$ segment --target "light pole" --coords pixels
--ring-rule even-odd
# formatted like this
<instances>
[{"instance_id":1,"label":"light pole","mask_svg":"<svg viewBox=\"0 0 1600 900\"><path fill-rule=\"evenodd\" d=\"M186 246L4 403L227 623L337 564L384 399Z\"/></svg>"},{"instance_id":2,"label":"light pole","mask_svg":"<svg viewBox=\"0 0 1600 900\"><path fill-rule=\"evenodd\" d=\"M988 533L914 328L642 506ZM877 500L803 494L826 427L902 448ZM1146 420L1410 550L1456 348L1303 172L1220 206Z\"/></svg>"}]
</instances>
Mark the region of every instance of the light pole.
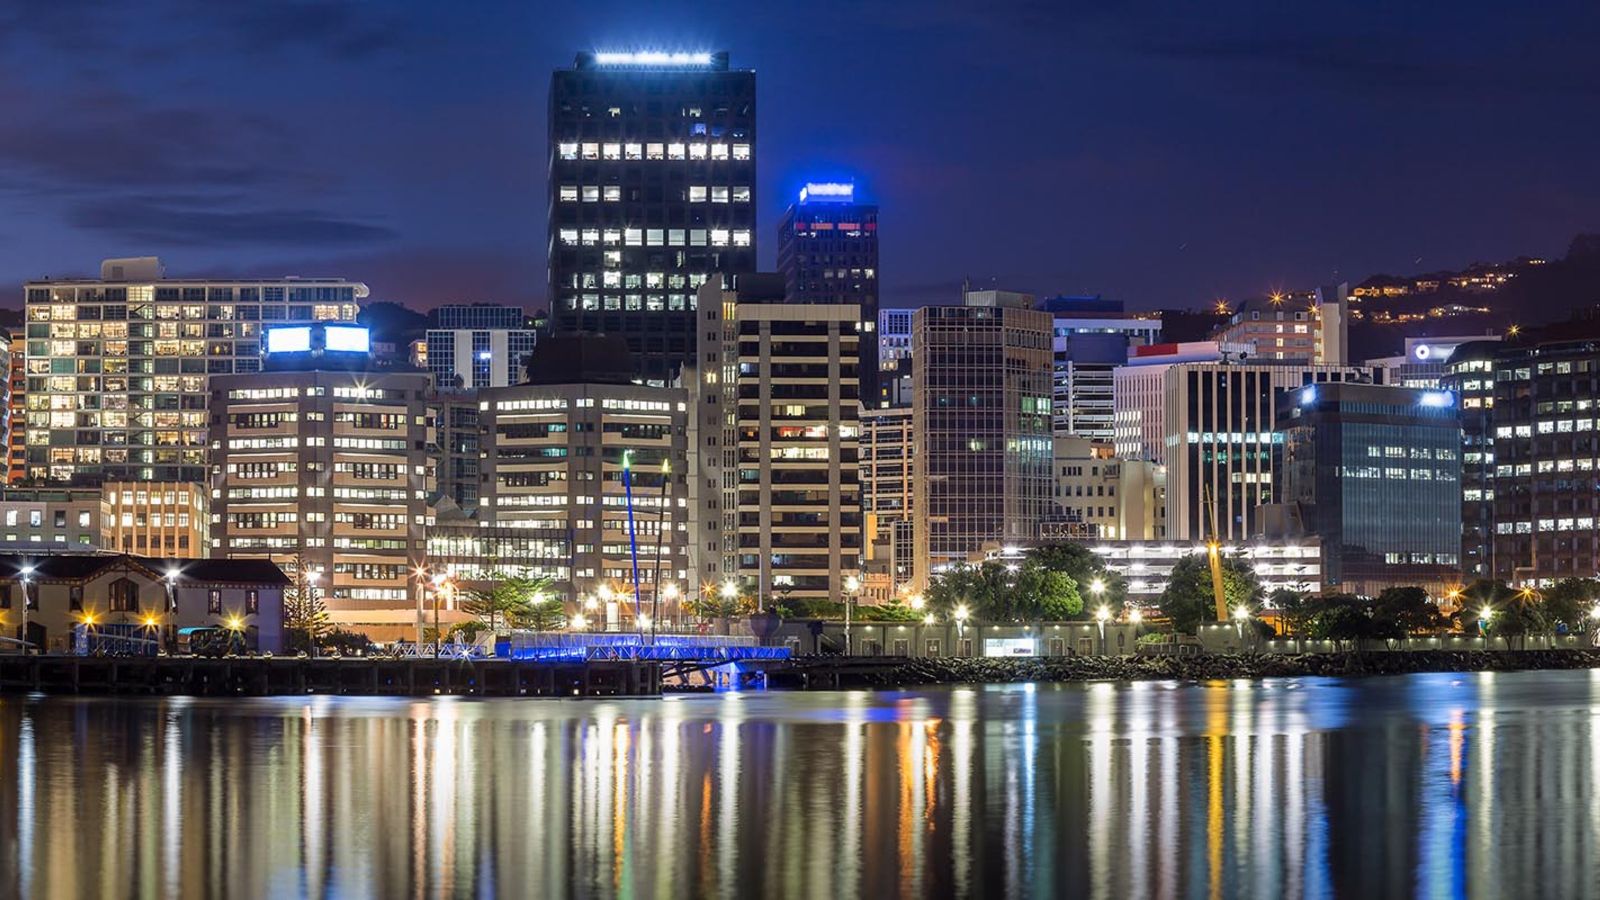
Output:
<instances>
[{"instance_id":1,"label":"light pole","mask_svg":"<svg viewBox=\"0 0 1600 900\"><path fill-rule=\"evenodd\" d=\"M675 582L669 582L659 587L656 596L656 605L663 599L668 602L668 613L672 614L672 606L679 597L679 589ZM659 623L661 617L661 612L658 605L653 611L652 620Z\"/></svg>"},{"instance_id":2,"label":"light pole","mask_svg":"<svg viewBox=\"0 0 1600 900\"><path fill-rule=\"evenodd\" d=\"M35 570L33 565L29 564L24 566L20 569L23 596L20 622L21 632L20 637L23 644L23 654L27 654L31 646L28 635L28 616L31 604L31 595L32 575Z\"/></svg>"},{"instance_id":3,"label":"light pole","mask_svg":"<svg viewBox=\"0 0 1600 900\"><path fill-rule=\"evenodd\" d=\"M970 615L970 612L966 604L960 604L955 609L953 615L957 626L958 636L958 640L964 639L964 631L965 625Z\"/></svg>"},{"instance_id":4,"label":"light pole","mask_svg":"<svg viewBox=\"0 0 1600 900\"><path fill-rule=\"evenodd\" d=\"M720 595L726 604L721 611L725 614L721 617L726 624L729 617L736 611L735 603L739 595L738 584L731 578L724 581L720 589Z\"/></svg>"},{"instance_id":5,"label":"light pole","mask_svg":"<svg viewBox=\"0 0 1600 900\"><path fill-rule=\"evenodd\" d=\"M845 649L845 656L852 655L851 635L852 609L856 592L860 590L860 579L854 575L849 575L844 582L844 587L846 592L844 629Z\"/></svg>"},{"instance_id":6,"label":"light pole","mask_svg":"<svg viewBox=\"0 0 1600 900\"><path fill-rule=\"evenodd\" d=\"M440 627L440 600L449 580L449 573L441 571L434 574L432 578L433 590L434 648L434 657L436 661L440 657L442 638Z\"/></svg>"},{"instance_id":7,"label":"light pole","mask_svg":"<svg viewBox=\"0 0 1600 900\"><path fill-rule=\"evenodd\" d=\"M1106 656L1106 645L1105 628L1111 617L1111 611L1107 606L1102 605L1097 608L1095 615L1098 627L1100 650L1100 656ZM1091 587L1092 592L1095 589Z\"/></svg>"},{"instance_id":8,"label":"light pole","mask_svg":"<svg viewBox=\"0 0 1600 900\"><path fill-rule=\"evenodd\" d=\"M1240 641L1241 651L1245 650L1245 637L1243 631L1243 623L1250 618L1250 611L1245 606L1239 606L1234 609L1233 616L1236 626L1236 631Z\"/></svg>"},{"instance_id":9,"label":"light pole","mask_svg":"<svg viewBox=\"0 0 1600 900\"><path fill-rule=\"evenodd\" d=\"M182 572L175 567L168 569L165 575L164 582L167 598L167 613L168 619L167 628L162 641L165 650L170 654L173 648L172 643L175 637L176 629L176 615L178 610L177 597L178 581Z\"/></svg>"},{"instance_id":10,"label":"light pole","mask_svg":"<svg viewBox=\"0 0 1600 900\"><path fill-rule=\"evenodd\" d=\"M316 591L318 582L320 578L320 572L308 569L305 574L306 594L303 614L307 617L305 621L305 627L309 656L315 659L318 655L318 649L316 643Z\"/></svg>"}]
</instances>

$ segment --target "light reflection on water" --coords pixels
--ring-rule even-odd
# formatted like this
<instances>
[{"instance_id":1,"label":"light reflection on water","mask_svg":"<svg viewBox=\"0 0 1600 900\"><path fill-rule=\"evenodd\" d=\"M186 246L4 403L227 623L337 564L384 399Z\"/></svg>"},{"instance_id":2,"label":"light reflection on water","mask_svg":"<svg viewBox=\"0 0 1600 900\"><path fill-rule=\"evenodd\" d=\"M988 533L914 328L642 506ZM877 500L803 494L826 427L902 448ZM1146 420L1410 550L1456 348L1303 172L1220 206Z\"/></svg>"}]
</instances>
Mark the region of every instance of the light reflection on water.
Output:
<instances>
[{"instance_id":1,"label":"light reflection on water","mask_svg":"<svg viewBox=\"0 0 1600 900\"><path fill-rule=\"evenodd\" d=\"M1226 897L1590 895L1600 889L1596 846L1600 844L1600 671L1236 682L1017 686L890 693L745 694L630 701L501 701L308 698L233 701L0 698L0 896L721 896L906 898L944 895Z\"/></svg>"}]
</instances>

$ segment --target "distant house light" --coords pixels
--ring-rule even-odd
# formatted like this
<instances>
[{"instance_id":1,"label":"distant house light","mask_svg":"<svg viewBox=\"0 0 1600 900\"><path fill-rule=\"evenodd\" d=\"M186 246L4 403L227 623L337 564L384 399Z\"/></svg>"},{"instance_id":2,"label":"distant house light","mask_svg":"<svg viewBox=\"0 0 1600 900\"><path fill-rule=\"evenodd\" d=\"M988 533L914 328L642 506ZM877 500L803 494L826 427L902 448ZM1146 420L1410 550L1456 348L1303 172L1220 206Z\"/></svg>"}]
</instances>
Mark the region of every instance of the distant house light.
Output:
<instances>
[{"instance_id":1,"label":"distant house light","mask_svg":"<svg viewBox=\"0 0 1600 900\"><path fill-rule=\"evenodd\" d=\"M803 203L814 200L828 202L853 202L854 183L820 182L805 184L800 191L799 200Z\"/></svg>"}]
</instances>

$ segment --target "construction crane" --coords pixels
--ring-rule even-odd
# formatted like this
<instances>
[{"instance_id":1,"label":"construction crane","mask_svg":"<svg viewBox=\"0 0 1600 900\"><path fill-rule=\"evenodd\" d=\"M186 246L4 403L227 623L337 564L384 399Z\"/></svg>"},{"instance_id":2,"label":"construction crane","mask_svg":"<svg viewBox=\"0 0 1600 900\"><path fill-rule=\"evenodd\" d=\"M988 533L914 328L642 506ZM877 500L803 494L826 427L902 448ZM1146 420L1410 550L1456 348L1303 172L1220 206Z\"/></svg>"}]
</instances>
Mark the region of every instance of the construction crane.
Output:
<instances>
[{"instance_id":1,"label":"construction crane","mask_svg":"<svg viewBox=\"0 0 1600 900\"><path fill-rule=\"evenodd\" d=\"M1209 518L1210 536L1206 544L1216 611L1217 621L1227 621L1229 617L1223 579L1220 537L1216 499L1210 485L1204 485L1202 489L1202 498L1206 514Z\"/></svg>"}]
</instances>

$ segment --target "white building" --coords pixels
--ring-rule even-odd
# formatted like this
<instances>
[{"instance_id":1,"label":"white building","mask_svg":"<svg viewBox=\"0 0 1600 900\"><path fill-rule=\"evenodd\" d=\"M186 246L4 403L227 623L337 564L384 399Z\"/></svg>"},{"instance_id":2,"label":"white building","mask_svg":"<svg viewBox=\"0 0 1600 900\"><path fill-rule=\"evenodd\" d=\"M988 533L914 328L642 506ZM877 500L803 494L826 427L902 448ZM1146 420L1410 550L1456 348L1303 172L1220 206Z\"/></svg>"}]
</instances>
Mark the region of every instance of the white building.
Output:
<instances>
[{"instance_id":1,"label":"white building","mask_svg":"<svg viewBox=\"0 0 1600 900\"><path fill-rule=\"evenodd\" d=\"M1457 348L1463 344L1482 341L1498 342L1503 339L1497 335L1476 335L1404 338L1404 350L1401 355L1369 359L1365 364L1374 368L1377 382L1385 385L1436 390L1441 387L1441 379L1448 371L1447 364Z\"/></svg>"},{"instance_id":2,"label":"white building","mask_svg":"<svg viewBox=\"0 0 1600 900\"><path fill-rule=\"evenodd\" d=\"M1212 537L1212 502L1218 531L1222 540L1240 541L1260 533L1256 507L1275 502L1277 460L1282 434L1275 431L1275 397L1279 392L1318 382L1371 381L1370 369L1358 367L1275 362L1235 362L1224 359L1223 349L1211 342L1145 347L1116 372L1116 456L1146 460L1167 467L1167 537L1185 542Z\"/></svg>"}]
</instances>

